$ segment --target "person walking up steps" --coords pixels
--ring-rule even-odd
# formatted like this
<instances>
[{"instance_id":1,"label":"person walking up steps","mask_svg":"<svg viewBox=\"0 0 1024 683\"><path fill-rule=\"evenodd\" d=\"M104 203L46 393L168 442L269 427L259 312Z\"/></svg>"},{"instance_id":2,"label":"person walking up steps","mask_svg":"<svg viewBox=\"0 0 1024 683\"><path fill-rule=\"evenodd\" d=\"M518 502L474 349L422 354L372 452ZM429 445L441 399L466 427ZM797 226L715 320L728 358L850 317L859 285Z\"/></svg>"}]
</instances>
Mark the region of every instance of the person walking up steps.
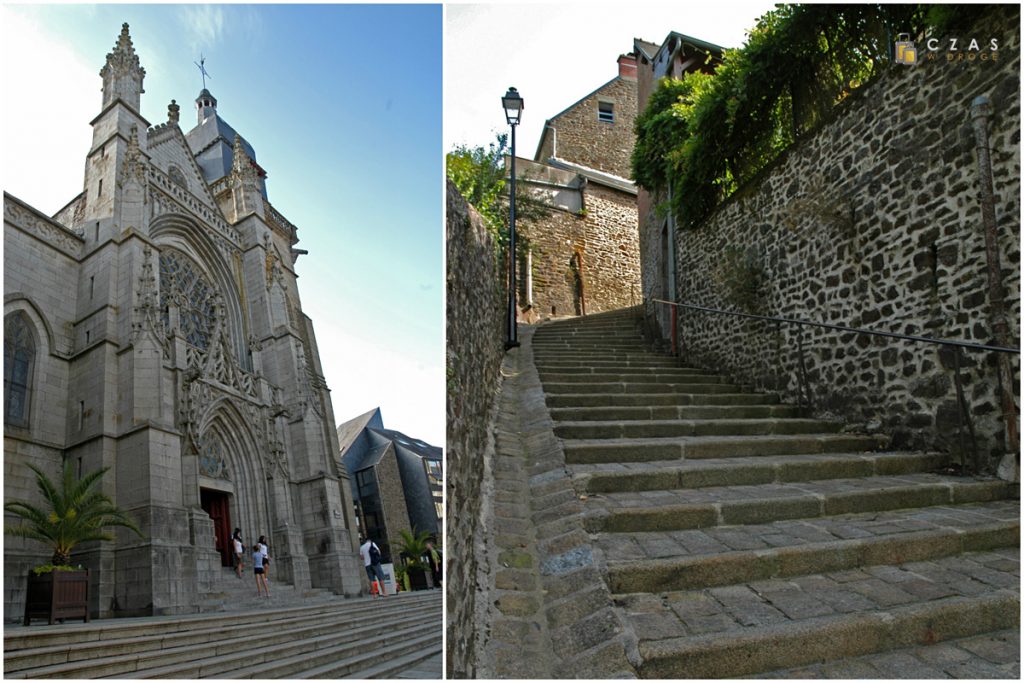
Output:
<instances>
[{"instance_id":1,"label":"person walking up steps","mask_svg":"<svg viewBox=\"0 0 1024 683\"><path fill-rule=\"evenodd\" d=\"M377 579L379 590L379 594L386 597L385 579L383 569L381 565L381 556L379 547L369 538L366 538L360 548L360 553L371 585Z\"/></svg>"},{"instance_id":2,"label":"person walking up steps","mask_svg":"<svg viewBox=\"0 0 1024 683\"><path fill-rule=\"evenodd\" d=\"M257 590L257 596L261 595L260 588L262 584L266 597L269 597L269 587L264 572L264 561L266 555L262 545L257 543L253 550L253 558L254 572Z\"/></svg>"}]
</instances>

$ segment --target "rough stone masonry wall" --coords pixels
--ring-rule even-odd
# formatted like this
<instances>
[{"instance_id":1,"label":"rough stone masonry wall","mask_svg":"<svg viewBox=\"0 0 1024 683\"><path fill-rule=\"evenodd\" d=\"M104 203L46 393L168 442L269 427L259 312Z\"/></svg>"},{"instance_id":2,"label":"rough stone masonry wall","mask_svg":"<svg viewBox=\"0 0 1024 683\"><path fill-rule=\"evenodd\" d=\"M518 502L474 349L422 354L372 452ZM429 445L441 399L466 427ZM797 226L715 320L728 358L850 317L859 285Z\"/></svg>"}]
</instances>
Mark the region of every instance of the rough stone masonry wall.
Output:
<instances>
[{"instance_id":1,"label":"rough stone masonry wall","mask_svg":"<svg viewBox=\"0 0 1024 683\"><path fill-rule=\"evenodd\" d=\"M635 140L634 126L637 104L637 81L618 77L552 120L551 124L557 131L552 150L551 133L547 135L545 147L540 150L539 161L545 161L551 156L580 164L624 178L631 178L631 156ZM614 122L609 123L598 120L598 105L600 101L613 102Z\"/></svg>"},{"instance_id":2,"label":"rough stone masonry wall","mask_svg":"<svg viewBox=\"0 0 1024 683\"><path fill-rule=\"evenodd\" d=\"M758 313L899 333L994 344L988 300L984 234L979 199L978 168L969 106L976 96L987 95L993 104L989 132L993 169L1000 258L1013 346L1019 347L1020 181L1019 6L1002 6L971 32L986 46L991 36L1000 39L997 61L926 61L915 67L895 66L840 108L838 115L812 136L799 142L757 181L719 209L703 226L678 233L677 265L679 301L735 310L721 279L730 272L729 248L742 250L763 268L765 278ZM810 330L803 337L812 406L817 413L834 413L862 426L891 434L895 447L935 447L958 451L958 412L953 377L954 355L935 346L825 330ZM795 401L797 382L797 329L702 313L684 314L680 334L691 359L762 386L777 387ZM1003 452L1004 438L994 354L964 351L964 389L983 458ZM1019 356L1013 355L1014 390L1018 392Z\"/></svg>"},{"instance_id":3,"label":"rough stone masonry wall","mask_svg":"<svg viewBox=\"0 0 1024 683\"><path fill-rule=\"evenodd\" d=\"M447 186L447 375L446 540L445 544L447 605L447 672L449 677L475 677L479 640L475 621L480 551L473 541L483 537L481 514L484 481L494 449L491 432L505 335L502 296L495 246L480 217L449 182Z\"/></svg>"},{"instance_id":4,"label":"rough stone masonry wall","mask_svg":"<svg viewBox=\"0 0 1024 683\"><path fill-rule=\"evenodd\" d=\"M554 209L549 216L523 229L531 252L532 296L534 309L540 317L555 315L581 315L577 283L581 279L587 315L638 304L641 300L639 251L635 196L590 182L584 190L584 216ZM577 252L583 265L581 278L577 278L575 266L571 264ZM520 276L518 281L521 298L525 302L525 277ZM525 274L525 263L521 263L521 271Z\"/></svg>"}]
</instances>

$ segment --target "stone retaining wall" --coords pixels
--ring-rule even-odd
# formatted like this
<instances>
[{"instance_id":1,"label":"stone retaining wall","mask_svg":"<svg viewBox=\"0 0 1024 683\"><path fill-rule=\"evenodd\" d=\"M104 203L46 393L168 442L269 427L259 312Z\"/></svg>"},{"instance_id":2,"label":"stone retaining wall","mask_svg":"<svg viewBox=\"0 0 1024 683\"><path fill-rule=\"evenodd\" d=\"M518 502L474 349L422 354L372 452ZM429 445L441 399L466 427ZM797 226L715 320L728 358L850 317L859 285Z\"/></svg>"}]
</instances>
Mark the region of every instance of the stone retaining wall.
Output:
<instances>
[{"instance_id":1,"label":"stone retaining wall","mask_svg":"<svg viewBox=\"0 0 1024 683\"><path fill-rule=\"evenodd\" d=\"M979 193L977 154L971 119L971 101L981 94L992 100L989 126L1000 256L1012 345L1019 347L1020 81L1019 7L1004 6L993 11L972 33L987 47L991 36L1000 40L996 59L948 61L944 52L911 68L897 65L842 105L834 119L793 147L753 184L741 190L698 229L678 232L676 250L677 300L706 306L911 335L994 344ZM958 449L959 417L954 384L955 354L938 346L808 328L802 339L812 409L819 414L835 414L865 429L889 433L895 447ZM798 329L738 318L681 311L680 337L691 362L731 373L739 380L778 390L794 402L798 394ZM983 458L991 465L1006 447L994 353L963 352L964 391ZM1018 392L1019 356L1014 355L1014 392Z\"/></svg>"},{"instance_id":2,"label":"stone retaining wall","mask_svg":"<svg viewBox=\"0 0 1024 683\"><path fill-rule=\"evenodd\" d=\"M445 556L450 559L446 564L447 615L447 672L449 677L475 677L479 634L475 620L481 552L473 542L482 537L481 509L483 500L482 487L494 450L491 432L505 335L502 294L495 245L482 220L449 181L447 188L447 428L446 481L447 495Z\"/></svg>"}]
</instances>

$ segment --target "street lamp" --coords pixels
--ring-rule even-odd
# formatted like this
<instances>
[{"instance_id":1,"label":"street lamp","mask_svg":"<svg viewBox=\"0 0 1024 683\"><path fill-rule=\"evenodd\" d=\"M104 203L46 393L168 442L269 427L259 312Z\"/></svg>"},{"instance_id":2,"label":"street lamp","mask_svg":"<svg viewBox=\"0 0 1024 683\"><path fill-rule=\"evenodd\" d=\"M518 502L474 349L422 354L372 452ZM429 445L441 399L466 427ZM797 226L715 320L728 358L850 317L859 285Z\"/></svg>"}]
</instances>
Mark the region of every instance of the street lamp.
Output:
<instances>
[{"instance_id":1,"label":"street lamp","mask_svg":"<svg viewBox=\"0 0 1024 683\"><path fill-rule=\"evenodd\" d=\"M510 176L511 180L510 201L509 280L508 324L507 339L505 345L506 350L520 346L517 338L516 305L516 261L515 218L516 177L515 162L516 157L515 144L515 136L516 126L520 123L522 110L524 109L522 98L514 87L510 87L508 91L502 98L502 102L508 124L511 126L511 161Z\"/></svg>"}]
</instances>

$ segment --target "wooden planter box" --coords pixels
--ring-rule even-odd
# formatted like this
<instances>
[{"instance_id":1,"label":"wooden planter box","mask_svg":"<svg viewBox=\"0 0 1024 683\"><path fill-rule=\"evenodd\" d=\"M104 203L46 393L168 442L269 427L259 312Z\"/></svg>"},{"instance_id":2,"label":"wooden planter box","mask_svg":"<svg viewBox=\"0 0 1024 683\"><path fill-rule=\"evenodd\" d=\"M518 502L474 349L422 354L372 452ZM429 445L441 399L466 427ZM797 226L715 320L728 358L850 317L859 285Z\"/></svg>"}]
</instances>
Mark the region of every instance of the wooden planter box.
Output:
<instances>
[{"instance_id":1,"label":"wooden planter box","mask_svg":"<svg viewBox=\"0 0 1024 683\"><path fill-rule=\"evenodd\" d=\"M419 568L407 568L407 574L411 590L424 590L428 588L426 570Z\"/></svg>"},{"instance_id":2,"label":"wooden planter box","mask_svg":"<svg viewBox=\"0 0 1024 683\"><path fill-rule=\"evenodd\" d=\"M82 618L85 622L89 622L89 569L79 571L53 571L45 574L37 575L30 571L28 577L28 584L25 608L24 625L28 626L33 618L46 618L51 626L57 620Z\"/></svg>"}]
</instances>

